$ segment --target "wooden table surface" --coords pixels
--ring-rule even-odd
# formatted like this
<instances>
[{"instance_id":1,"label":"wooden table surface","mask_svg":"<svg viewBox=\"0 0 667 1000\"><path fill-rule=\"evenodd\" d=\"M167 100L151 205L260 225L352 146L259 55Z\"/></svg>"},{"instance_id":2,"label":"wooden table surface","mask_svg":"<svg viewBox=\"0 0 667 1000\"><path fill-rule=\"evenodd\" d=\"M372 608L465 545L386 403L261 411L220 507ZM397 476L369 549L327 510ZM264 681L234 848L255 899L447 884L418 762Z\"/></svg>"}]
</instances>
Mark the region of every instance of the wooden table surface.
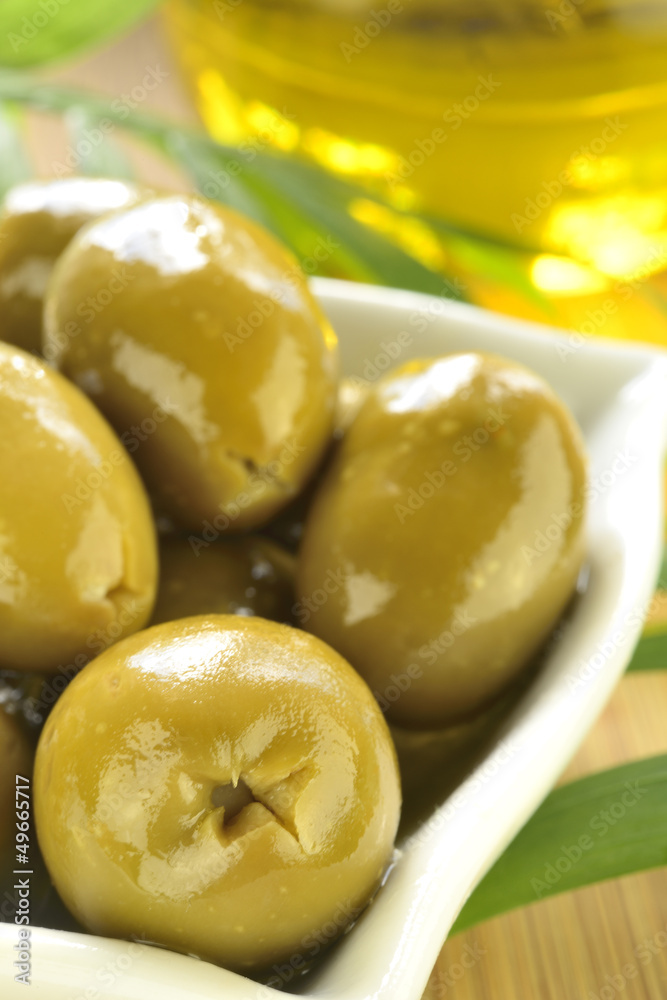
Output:
<instances>
[{"instance_id":1,"label":"wooden table surface","mask_svg":"<svg viewBox=\"0 0 667 1000\"><path fill-rule=\"evenodd\" d=\"M488 922L445 942L423 1000L547 1000L650 1000L667 999L667 868L560 895ZM667 752L667 672L625 675L607 707L561 778L562 782L630 760Z\"/></svg>"},{"instance_id":2,"label":"wooden table surface","mask_svg":"<svg viewBox=\"0 0 667 1000\"><path fill-rule=\"evenodd\" d=\"M444 943L423 1000L602 1000L667 1000L667 868L555 897L485 923ZM626 761L667 752L667 671L625 676L606 709L561 778L562 782ZM125 39L90 57L46 75L51 79L88 86L116 97L158 64L170 75L149 97L145 104L181 120L197 118L181 82L157 22L151 20ZM63 135L49 119L41 119L33 129L32 142L41 173L51 174L51 164L64 156ZM156 184L178 183L168 169L154 166Z\"/></svg>"}]
</instances>

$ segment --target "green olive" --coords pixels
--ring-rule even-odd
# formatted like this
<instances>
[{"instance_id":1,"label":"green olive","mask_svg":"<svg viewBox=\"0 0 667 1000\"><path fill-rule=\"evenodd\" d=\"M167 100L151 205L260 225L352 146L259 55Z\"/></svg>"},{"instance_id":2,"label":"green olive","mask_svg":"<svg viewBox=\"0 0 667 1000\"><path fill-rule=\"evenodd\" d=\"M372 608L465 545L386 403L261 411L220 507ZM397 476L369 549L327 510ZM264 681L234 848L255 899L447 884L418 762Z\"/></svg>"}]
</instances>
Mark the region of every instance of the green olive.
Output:
<instances>
[{"instance_id":1,"label":"green olive","mask_svg":"<svg viewBox=\"0 0 667 1000\"><path fill-rule=\"evenodd\" d=\"M270 540L256 535L210 542L198 537L166 537L161 538L159 548L160 578L157 598L151 622L155 624L200 614L227 614L258 615L263 618L290 623L293 602L295 560L292 555Z\"/></svg>"},{"instance_id":2,"label":"green olive","mask_svg":"<svg viewBox=\"0 0 667 1000\"><path fill-rule=\"evenodd\" d=\"M297 494L318 462L330 438L336 397L336 340L295 261L270 235L229 209L193 197L176 196L151 200L86 227L73 241L59 260L46 297L44 347L63 371L88 393L120 433L129 433L136 443L136 460L160 508L182 526L196 532L245 530L265 523Z\"/></svg>"},{"instance_id":3,"label":"green olive","mask_svg":"<svg viewBox=\"0 0 667 1000\"><path fill-rule=\"evenodd\" d=\"M340 931L357 916L378 886L390 858L399 815L400 789L394 748L384 719L364 682L340 656L312 635L256 617L213 615L163 623L117 643L89 664L71 683L48 718L38 746L35 768L35 812L40 845L55 885L69 909L91 931L105 935L141 938L240 970L264 967L301 949L306 936L329 932L333 921Z\"/></svg>"},{"instance_id":4,"label":"green olive","mask_svg":"<svg viewBox=\"0 0 667 1000\"><path fill-rule=\"evenodd\" d=\"M3 339L27 350L37 352L41 350L43 297L55 260L79 229L89 221L109 212L129 206L139 200L140 192L134 186L121 181L79 177L58 180L34 181L15 186L6 194L0 215L0 310Z\"/></svg>"},{"instance_id":5,"label":"green olive","mask_svg":"<svg viewBox=\"0 0 667 1000\"><path fill-rule=\"evenodd\" d=\"M80 665L115 639L143 627L150 614L155 595L157 571L155 535L149 505L138 474L116 435L78 388L36 358L12 346L0 343L0 466L4 471L0 483L0 668L48 673Z\"/></svg>"},{"instance_id":6,"label":"green olive","mask_svg":"<svg viewBox=\"0 0 667 1000\"><path fill-rule=\"evenodd\" d=\"M583 561L586 463L581 435L570 413L542 379L519 365L491 355L470 353L406 364L375 384L340 446L316 496L304 532L297 573L297 620L342 653L370 684L387 716L398 725L420 728L436 727L470 717L492 701L529 661L548 636L572 594Z\"/></svg>"}]
</instances>

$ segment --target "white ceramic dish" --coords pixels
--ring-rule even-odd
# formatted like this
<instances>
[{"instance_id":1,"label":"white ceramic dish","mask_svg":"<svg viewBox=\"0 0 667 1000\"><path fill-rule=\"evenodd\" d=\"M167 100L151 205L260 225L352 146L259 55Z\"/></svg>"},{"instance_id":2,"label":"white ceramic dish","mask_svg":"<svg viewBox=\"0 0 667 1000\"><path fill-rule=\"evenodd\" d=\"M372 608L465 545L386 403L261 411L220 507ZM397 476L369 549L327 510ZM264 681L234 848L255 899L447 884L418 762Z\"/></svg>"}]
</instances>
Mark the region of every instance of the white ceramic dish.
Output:
<instances>
[{"instance_id":1,"label":"white ceramic dish","mask_svg":"<svg viewBox=\"0 0 667 1000\"><path fill-rule=\"evenodd\" d=\"M603 706L629 659L639 631L638 615L649 603L657 571L662 529L661 480L667 421L667 354L557 333L458 304L415 294L318 279L314 287L340 335L344 372L368 377L403 360L469 348L489 350L523 362L544 376L570 405L584 430L591 459L591 477L600 489L590 509L589 536L590 580L563 636L507 720L498 742L461 787L406 844L380 895L323 968L300 984L302 995L339 1000L419 1000L443 940L469 893L545 796ZM137 1000L197 998L235 1000L269 1000L282 994L211 965L143 945L32 928L32 997L41 1000ZM0 994L4 1000L26 997L25 987L12 981L17 928L0 924Z\"/></svg>"}]
</instances>

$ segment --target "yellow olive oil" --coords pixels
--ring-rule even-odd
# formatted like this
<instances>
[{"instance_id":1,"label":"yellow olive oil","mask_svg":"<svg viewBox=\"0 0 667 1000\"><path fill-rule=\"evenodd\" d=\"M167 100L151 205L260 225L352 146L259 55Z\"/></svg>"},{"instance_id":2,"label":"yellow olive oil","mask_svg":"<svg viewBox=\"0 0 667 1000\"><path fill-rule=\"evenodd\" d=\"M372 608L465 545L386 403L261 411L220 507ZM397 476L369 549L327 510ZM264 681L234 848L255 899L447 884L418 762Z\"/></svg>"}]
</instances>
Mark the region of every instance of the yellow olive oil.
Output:
<instances>
[{"instance_id":1,"label":"yellow olive oil","mask_svg":"<svg viewBox=\"0 0 667 1000\"><path fill-rule=\"evenodd\" d=\"M559 319L576 326L611 294L617 307L594 332L662 339L667 323L660 304L644 305L661 334L628 329L649 287L659 293L667 263L667 0L168 0L168 25L210 134L226 142L254 141L255 147L298 152L383 194L395 207L435 217L527 249L526 274L537 291L558 302ZM490 282L475 297L496 308L517 311ZM370 217L363 220L381 229L384 222Z\"/></svg>"}]
</instances>

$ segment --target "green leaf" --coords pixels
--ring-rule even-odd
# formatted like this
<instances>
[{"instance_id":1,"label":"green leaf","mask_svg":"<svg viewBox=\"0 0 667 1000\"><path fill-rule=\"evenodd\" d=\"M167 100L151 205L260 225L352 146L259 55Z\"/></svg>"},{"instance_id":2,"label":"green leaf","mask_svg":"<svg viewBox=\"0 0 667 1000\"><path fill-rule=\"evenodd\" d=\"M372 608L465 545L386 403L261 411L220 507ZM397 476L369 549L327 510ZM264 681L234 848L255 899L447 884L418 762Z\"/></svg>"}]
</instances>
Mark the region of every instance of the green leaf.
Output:
<instances>
[{"instance_id":1,"label":"green leaf","mask_svg":"<svg viewBox=\"0 0 667 1000\"><path fill-rule=\"evenodd\" d=\"M639 641L627 670L633 671L663 670L667 668L667 632L647 633Z\"/></svg>"},{"instance_id":2,"label":"green leaf","mask_svg":"<svg viewBox=\"0 0 667 1000\"><path fill-rule=\"evenodd\" d=\"M135 176L128 159L112 136L101 131L98 126L99 120L90 115L86 110L80 107L72 107L64 116L70 139L71 146L77 158L77 173L100 177L119 178L130 180Z\"/></svg>"},{"instance_id":3,"label":"green leaf","mask_svg":"<svg viewBox=\"0 0 667 1000\"><path fill-rule=\"evenodd\" d=\"M443 277L427 268L405 252L352 217L348 210L349 202L361 192L319 169L281 156L256 153L250 157L243 151L221 146L204 136L191 137L181 133L168 141L168 148L190 174L202 192L243 212L271 230L288 245L302 262L311 257L319 244L329 272L338 263L347 277L442 295L445 284Z\"/></svg>"},{"instance_id":4,"label":"green leaf","mask_svg":"<svg viewBox=\"0 0 667 1000\"><path fill-rule=\"evenodd\" d=\"M231 151L214 145L204 136L190 136L172 131L165 136L163 149L180 164L192 179L199 192L205 196L222 202L253 219L270 230L275 230L275 222L265 199L256 192L248 176L244 174L244 162L240 155L233 156Z\"/></svg>"},{"instance_id":5,"label":"green leaf","mask_svg":"<svg viewBox=\"0 0 667 1000\"><path fill-rule=\"evenodd\" d=\"M5 104L0 110L0 149L3 153L0 157L0 197L4 194L11 186L30 177L32 172L25 149L21 133L22 119L22 112Z\"/></svg>"},{"instance_id":6,"label":"green leaf","mask_svg":"<svg viewBox=\"0 0 667 1000\"><path fill-rule=\"evenodd\" d=\"M199 191L209 198L214 198L248 216L271 231L289 247L303 263L313 252L319 242L331 246L331 234L322 224L321 220L310 216L291 200L284 197L274 184L276 158L266 157L270 162L268 176L255 161L255 156L250 161L242 151L217 145L205 136L188 136L172 131L164 137L163 148L172 155L192 178ZM326 262L331 264L332 260L340 262L342 273L347 277L382 283L388 276L383 272L378 273L355 252L352 245L334 240L333 250L326 250ZM365 231L355 223L359 231L359 240L366 237ZM429 280L434 277L429 271Z\"/></svg>"},{"instance_id":7,"label":"green leaf","mask_svg":"<svg viewBox=\"0 0 667 1000\"><path fill-rule=\"evenodd\" d=\"M667 590L667 544L663 549L663 554L657 584L657 588L663 590Z\"/></svg>"},{"instance_id":8,"label":"green leaf","mask_svg":"<svg viewBox=\"0 0 667 1000\"><path fill-rule=\"evenodd\" d=\"M440 235L444 243L461 262L474 273L481 274L520 293L524 299L537 307L548 317L557 322L558 314L553 302L534 285L520 263L521 259L526 259L527 253L520 254L515 248L503 246L466 235L451 233L448 228L432 221L431 225Z\"/></svg>"},{"instance_id":9,"label":"green leaf","mask_svg":"<svg viewBox=\"0 0 667 1000\"><path fill-rule=\"evenodd\" d=\"M663 624L649 626L642 636L635 650L632 658L627 668L628 671L643 671L667 669L667 621ZM663 549L663 555L658 580L656 586L658 590L667 591L667 545Z\"/></svg>"},{"instance_id":10,"label":"green leaf","mask_svg":"<svg viewBox=\"0 0 667 1000\"><path fill-rule=\"evenodd\" d=\"M157 0L3 0L0 4L0 66L18 68L41 65L66 58L79 51L110 39L127 29L157 5Z\"/></svg>"},{"instance_id":11,"label":"green leaf","mask_svg":"<svg viewBox=\"0 0 667 1000\"><path fill-rule=\"evenodd\" d=\"M312 165L281 157L258 156L251 166L254 174L280 195L283 203L294 208L304 217L315 223L321 234L331 242L337 242L352 255L360 279L395 287L402 287L438 295L453 295L454 282L447 283L442 275L431 270L391 242L351 216L348 205L357 197L369 198L365 190L349 184Z\"/></svg>"},{"instance_id":12,"label":"green leaf","mask_svg":"<svg viewBox=\"0 0 667 1000\"><path fill-rule=\"evenodd\" d=\"M550 794L471 895L453 927L455 933L499 914L553 895L632 873L661 866L667 863L667 754L627 764L586 777L556 789Z\"/></svg>"}]
</instances>

